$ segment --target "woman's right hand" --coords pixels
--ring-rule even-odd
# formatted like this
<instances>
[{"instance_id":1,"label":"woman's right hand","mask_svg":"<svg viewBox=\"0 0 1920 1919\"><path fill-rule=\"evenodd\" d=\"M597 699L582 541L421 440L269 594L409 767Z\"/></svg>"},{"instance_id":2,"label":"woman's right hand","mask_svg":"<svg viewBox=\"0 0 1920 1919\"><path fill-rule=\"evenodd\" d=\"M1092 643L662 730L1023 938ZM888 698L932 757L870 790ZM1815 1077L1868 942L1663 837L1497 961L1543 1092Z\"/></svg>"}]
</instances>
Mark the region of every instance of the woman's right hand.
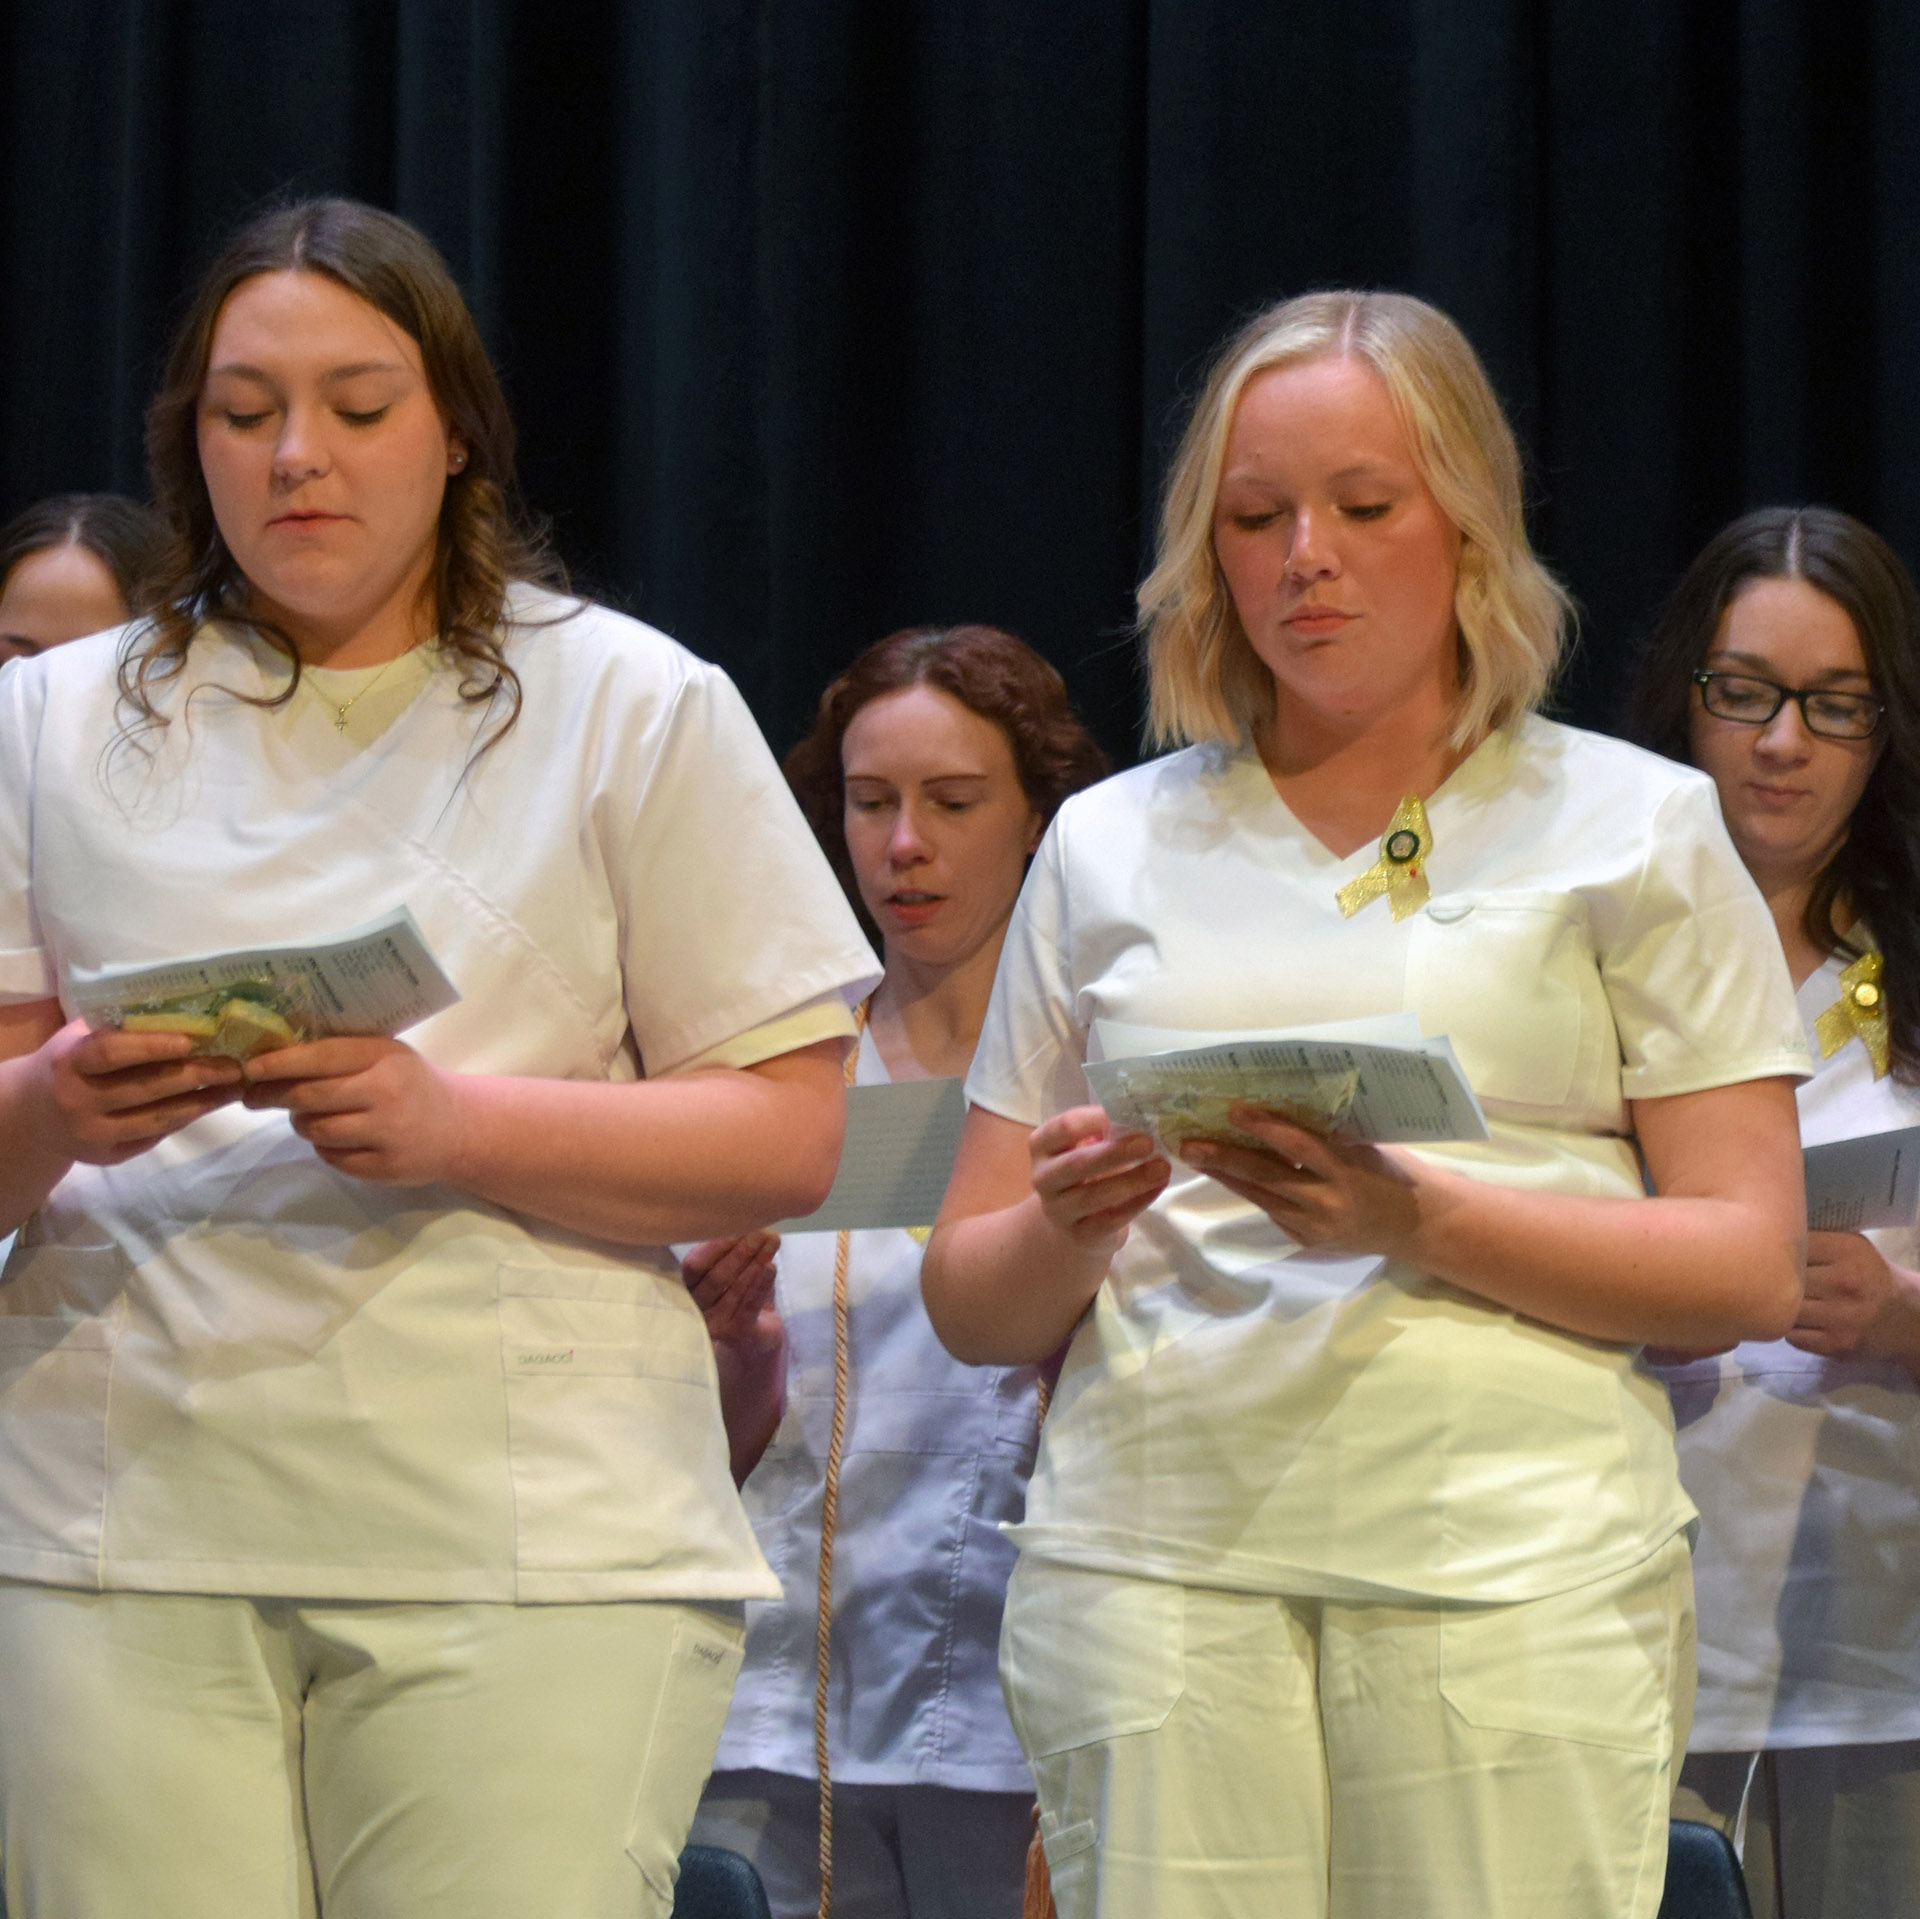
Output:
<instances>
[{"instance_id":1,"label":"woman's right hand","mask_svg":"<svg viewBox=\"0 0 1920 1919\"><path fill-rule=\"evenodd\" d=\"M1156 1199L1171 1178L1172 1166L1148 1134L1115 1132L1103 1108L1087 1105L1058 1114L1034 1129L1028 1141L1033 1187L1048 1222L1064 1235L1089 1248L1118 1247L1135 1217Z\"/></svg>"},{"instance_id":2,"label":"woman's right hand","mask_svg":"<svg viewBox=\"0 0 1920 1919\"><path fill-rule=\"evenodd\" d=\"M139 1155L161 1140L238 1097L242 1084L241 1068L233 1059L191 1056L191 1041L183 1035L92 1031L77 1019L53 1034L25 1061L28 1094L43 1141L66 1160L112 1166Z\"/></svg>"},{"instance_id":3,"label":"woman's right hand","mask_svg":"<svg viewBox=\"0 0 1920 1919\"><path fill-rule=\"evenodd\" d=\"M681 1262L682 1278L700 1309L714 1344L740 1349L744 1354L781 1343L781 1330L773 1295L779 1235L763 1229L737 1238L706 1241L692 1248Z\"/></svg>"}]
</instances>

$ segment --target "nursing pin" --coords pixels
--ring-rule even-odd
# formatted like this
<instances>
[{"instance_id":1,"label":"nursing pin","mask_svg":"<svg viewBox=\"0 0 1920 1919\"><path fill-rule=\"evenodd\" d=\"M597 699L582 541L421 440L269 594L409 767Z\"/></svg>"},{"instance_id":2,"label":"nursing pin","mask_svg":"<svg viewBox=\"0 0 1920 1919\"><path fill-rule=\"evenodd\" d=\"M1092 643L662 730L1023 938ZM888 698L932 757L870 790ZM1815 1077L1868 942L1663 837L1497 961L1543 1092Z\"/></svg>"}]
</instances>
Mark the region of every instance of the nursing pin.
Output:
<instances>
[{"instance_id":1,"label":"nursing pin","mask_svg":"<svg viewBox=\"0 0 1920 1919\"><path fill-rule=\"evenodd\" d=\"M1431 895L1424 868L1434 842L1421 798L1410 794L1399 804L1381 841L1379 858L1366 871L1339 889L1336 898L1343 915L1351 917L1378 896L1386 895L1396 922L1419 910Z\"/></svg>"},{"instance_id":2,"label":"nursing pin","mask_svg":"<svg viewBox=\"0 0 1920 1919\"><path fill-rule=\"evenodd\" d=\"M1830 1057L1856 1036L1868 1051L1876 1079L1886 1075L1890 1066L1889 1024L1885 1001L1883 955L1869 949L1840 973L1841 997L1820 1015L1814 1028L1824 1057Z\"/></svg>"}]
</instances>

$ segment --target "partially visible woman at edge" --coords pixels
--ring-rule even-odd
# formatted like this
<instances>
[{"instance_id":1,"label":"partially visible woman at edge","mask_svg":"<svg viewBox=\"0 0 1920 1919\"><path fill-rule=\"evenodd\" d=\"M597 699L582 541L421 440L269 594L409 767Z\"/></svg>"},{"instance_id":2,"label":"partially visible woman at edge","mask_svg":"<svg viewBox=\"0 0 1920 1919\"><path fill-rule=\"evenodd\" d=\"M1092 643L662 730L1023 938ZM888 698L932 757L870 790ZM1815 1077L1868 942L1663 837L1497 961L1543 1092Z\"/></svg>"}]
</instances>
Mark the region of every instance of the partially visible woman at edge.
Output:
<instances>
[{"instance_id":1,"label":"partially visible woman at edge","mask_svg":"<svg viewBox=\"0 0 1920 1919\"><path fill-rule=\"evenodd\" d=\"M1653 1919L1661 1894L1672 1755L1684 1742L1691 1678L1687 1524L1664 1393L1635 1366L1640 1341L1777 1336L1798 1308L1802 1212L1790 1083L1809 1067L1766 909L1723 832L1708 781L1627 746L1536 717L1559 652L1567 602L1526 546L1518 451L1475 355L1447 317L1407 295L1309 294L1263 313L1226 346L1199 398L1168 480L1158 564L1142 589L1154 739L1182 749L1068 801L1036 857L1010 930L967 1092L973 1109L923 1275L934 1326L963 1359L1029 1363L1072 1336L1019 1529L1001 1652L1013 1718L1035 1774L1054 1889L1064 1919L1295 1914ZM1417 1151L1330 1141L1256 1108L1234 1109L1260 1147L1196 1141L1177 1167L1089 1103L1084 1061L1234 1035L1405 1014L1451 1041L1487 1112L1490 1142ZM1660 1193L1643 1197L1636 1140Z\"/></svg>"},{"instance_id":2,"label":"partially visible woman at edge","mask_svg":"<svg viewBox=\"0 0 1920 1919\"><path fill-rule=\"evenodd\" d=\"M1694 1562L1699 1616L1699 1696L1677 1809L1739 1834L1756 1913L1920 1919L1920 1271L1920 1235L1911 1224L1875 1233L1810 1233L1805 1306L1784 1341L1757 1342L1670 1369L1683 1481L1702 1515ZM1901 560L1873 531L1834 509L1774 509L1747 514L1715 536L1684 575L1638 663L1633 708L1637 738L1713 777L1732 839L1768 901L1788 960L1817 1074L1797 1094L1802 1135L1808 1145L1920 1125L1920 600Z\"/></svg>"},{"instance_id":3,"label":"partially visible woman at edge","mask_svg":"<svg viewBox=\"0 0 1920 1919\"><path fill-rule=\"evenodd\" d=\"M122 624L146 607L146 587L165 540L165 524L151 507L112 493L69 493L38 500L0 527L0 664Z\"/></svg>"},{"instance_id":4,"label":"partially visible woman at edge","mask_svg":"<svg viewBox=\"0 0 1920 1919\"><path fill-rule=\"evenodd\" d=\"M941 1348L920 1301L919 1266L926 1233L881 1229L846 1236L849 1382L833 1539L829 1711L832 1912L846 1919L1019 1919L1033 1794L994 1671L1000 1612L1013 1552L998 1526L1019 1517L1038 1424L1033 1367L964 1367ZM813 731L787 758L788 779L851 898L878 931L886 966L860 1045L856 1085L964 1075L972 1058L1004 934L1027 863L1061 800L1105 772L1104 755L1073 714L1059 673L1009 633L971 625L896 633L867 650L824 692ZM765 1879L776 1919L807 1919L821 1908L815 1714L823 1498L834 1401L836 1234L715 1242L691 1254L686 1269L719 1343L723 1395L743 1463L774 1439L742 1491L760 1541L788 1596L749 1608L747 1656L694 1835L749 1854ZM758 1312L778 1248L777 1310Z\"/></svg>"},{"instance_id":5,"label":"partially visible woman at edge","mask_svg":"<svg viewBox=\"0 0 1920 1919\"><path fill-rule=\"evenodd\" d=\"M744 706L725 677L647 627L532 584L546 569L511 506L512 424L472 320L432 245L399 219L347 200L312 200L251 220L204 277L173 344L147 429L153 480L173 537L152 620L55 649L0 674L0 1228L25 1223L0 1285L0 1830L8 1911L169 1919L666 1918L679 1854L727 1707L748 1598L777 1593L731 1485L709 1341L667 1246L817 1205L839 1151L842 1061L873 958ZM320 1037L247 1059L192 1057L183 1035L88 1029L72 1015L74 987L106 966L328 938L405 906L462 997L400 1038Z\"/></svg>"}]
</instances>

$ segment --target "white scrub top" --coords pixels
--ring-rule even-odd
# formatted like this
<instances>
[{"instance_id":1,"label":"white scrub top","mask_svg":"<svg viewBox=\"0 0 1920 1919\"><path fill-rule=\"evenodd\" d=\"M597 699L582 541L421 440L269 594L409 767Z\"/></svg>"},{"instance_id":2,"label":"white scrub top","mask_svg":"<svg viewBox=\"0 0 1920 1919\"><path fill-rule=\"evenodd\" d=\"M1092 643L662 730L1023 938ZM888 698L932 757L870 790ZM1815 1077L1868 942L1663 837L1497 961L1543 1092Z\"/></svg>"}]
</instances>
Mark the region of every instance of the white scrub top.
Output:
<instances>
[{"instance_id":1,"label":"white scrub top","mask_svg":"<svg viewBox=\"0 0 1920 1919\"><path fill-rule=\"evenodd\" d=\"M1082 1067L1105 1022L1190 1030L1196 1038L1413 1011L1427 1034L1449 1036L1490 1120L1492 1142L1432 1150L1433 1159L1501 1184L1635 1200L1642 1188L1626 1102L1809 1070L1790 985L1766 908L1728 841L1707 779L1623 744L1534 718L1483 743L1429 800L1431 903L1397 924L1382 899L1345 919L1335 894L1376 860L1376 844L1337 859L1292 817L1254 753L1189 748L1069 799L1036 857L1007 939L967 1093L973 1103L1026 1125L1088 1100ZM1199 1584L1309 1596L1516 1601L1567 1589L1639 1562L1688 1523L1664 1391L1635 1368L1634 1349L1584 1339L1508 1312L1399 1262L1299 1253L1256 1208L1178 1165L1164 1195L1137 1221L1073 1341L1044 1434L1019 1545L1050 1560Z\"/></svg>"},{"instance_id":2,"label":"white scrub top","mask_svg":"<svg viewBox=\"0 0 1920 1919\"><path fill-rule=\"evenodd\" d=\"M962 1366L942 1349L919 1293L922 1243L903 1229L852 1233L848 1266L851 1385L835 1538L830 1759L836 1782L1031 1792L1032 1782L1007 1715L996 1668L1000 1618L1015 1549L999 1528L1020 1517L1037 1434L1036 1369ZM788 1400L779 1431L742 1491L760 1545L784 1586L786 1601L749 1606L747 1653L715 1769L756 1768L812 1778L821 1505L833 1399L833 1279L837 1234L790 1235L780 1247L776 1297L788 1337ZM885 1084L888 1076L870 1034L862 1034L856 1084Z\"/></svg>"},{"instance_id":3,"label":"white scrub top","mask_svg":"<svg viewBox=\"0 0 1920 1919\"><path fill-rule=\"evenodd\" d=\"M443 1188L370 1185L325 1167L278 1113L224 1108L118 1168L76 1166L22 1231L0 1282L0 1575L63 1585L396 1600L560 1601L771 1596L776 1590L732 1489L708 1337L667 1250L603 1244ZM744 705L725 677L653 630L604 610L517 588L505 650L525 693L516 725L460 699L458 667L443 662L370 745L334 730L335 708L305 688L277 712L234 698L284 687L285 667L252 635L209 629L164 697L172 726L116 748L115 635L54 649L0 679L0 1000L63 996L75 970L330 936L406 905L463 998L405 1036L428 1060L455 1071L603 1082L658 1076L823 994L863 997L879 969Z\"/></svg>"},{"instance_id":4,"label":"white scrub top","mask_svg":"<svg viewBox=\"0 0 1920 1919\"><path fill-rule=\"evenodd\" d=\"M1920 1738L1920 1390L1904 1367L1892 1360L1822 1358L1781 1342L1743 1344L1728 1354L1661 1371L1673 1394L1682 1479L1702 1515L1694 1562L1699 1634L1699 1682L1691 1744L1699 1752L1903 1741ZM1803 1139L1812 1144L1920 1124L1920 1091L1874 1075L1864 1045L1856 1037L1823 1062L1799 1094ZM1811 1047L1816 1020L1841 997L1837 957L1804 981L1797 1000ZM1920 1233L1908 1227L1867 1234L1890 1261L1911 1268L1920 1260Z\"/></svg>"}]
</instances>

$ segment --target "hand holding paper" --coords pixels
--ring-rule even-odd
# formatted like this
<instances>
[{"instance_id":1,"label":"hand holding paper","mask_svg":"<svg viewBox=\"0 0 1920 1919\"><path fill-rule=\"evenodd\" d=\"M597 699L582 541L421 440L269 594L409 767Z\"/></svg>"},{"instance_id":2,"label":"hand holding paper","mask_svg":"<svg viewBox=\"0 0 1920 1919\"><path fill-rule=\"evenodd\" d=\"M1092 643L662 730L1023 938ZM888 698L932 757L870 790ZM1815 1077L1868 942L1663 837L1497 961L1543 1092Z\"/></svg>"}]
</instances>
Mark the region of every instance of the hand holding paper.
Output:
<instances>
[{"instance_id":1,"label":"hand holding paper","mask_svg":"<svg viewBox=\"0 0 1920 1919\"><path fill-rule=\"evenodd\" d=\"M337 1037L389 1037L456 1002L459 996L428 948L410 913L404 908L331 941L215 954L152 965L112 966L73 976L72 1002L91 1028L185 1037L192 1055L243 1059L310 1040Z\"/></svg>"},{"instance_id":2,"label":"hand holding paper","mask_svg":"<svg viewBox=\"0 0 1920 1919\"><path fill-rule=\"evenodd\" d=\"M1230 1109L1239 1104L1284 1115L1314 1134L1373 1144L1487 1139L1485 1119L1444 1038L1392 1045L1304 1034L1292 1037L1260 1038L1090 1062L1085 1070L1090 1086L1117 1127L1151 1133L1171 1152L1195 1138L1216 1138L1255 1148L1265 1144L1231 1121Z\"/></svg>"}]
</instances>

